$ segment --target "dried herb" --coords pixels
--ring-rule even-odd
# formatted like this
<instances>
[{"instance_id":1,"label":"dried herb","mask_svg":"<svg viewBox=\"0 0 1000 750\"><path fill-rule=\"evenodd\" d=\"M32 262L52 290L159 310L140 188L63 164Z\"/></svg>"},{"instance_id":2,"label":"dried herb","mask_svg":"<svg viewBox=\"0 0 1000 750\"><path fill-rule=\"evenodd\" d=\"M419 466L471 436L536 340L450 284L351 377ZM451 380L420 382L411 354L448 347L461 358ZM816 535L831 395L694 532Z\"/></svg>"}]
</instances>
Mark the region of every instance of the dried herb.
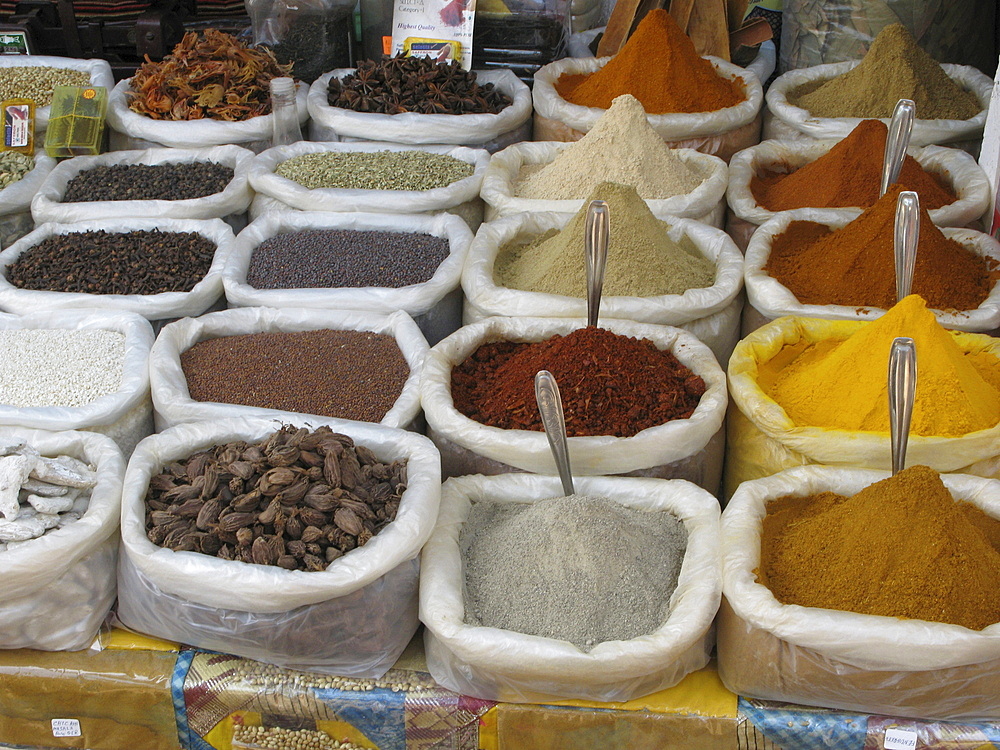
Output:
<instances>
[{"instance_id":1,"label":"dried herb","mask_svg":"<svg viewBox=\"0 0 1000 750\"><path fill-rule=\"evenodd\" d=\"M157 120L193 120L206 118L227 121L239 121L269 114L271 110L269 84L270 78L288 76L292 66L279 64L271 51L263 48L250 48L229 34L213 29L206 29L202 36L189 31L162 62L153 62L147 58L131 80L132 91L128 94L130 110Z\"/></svg>"},{"instance_id":2,"label":"dried herb","mask_svg":"<svg viewBox=\"0 0 1000 750\"><path fill-rule=\"evenodd\" d=\"M493 84L477 84L475 73L463 70L457 61L440 63L425 57L397 57L360 61L355 72L340 79L330 79L327 102L332 106L363 112L390 114L413 112L428 114L496 114L512 103L511 98L494 88Z\"/></svg>"}]
</instances>

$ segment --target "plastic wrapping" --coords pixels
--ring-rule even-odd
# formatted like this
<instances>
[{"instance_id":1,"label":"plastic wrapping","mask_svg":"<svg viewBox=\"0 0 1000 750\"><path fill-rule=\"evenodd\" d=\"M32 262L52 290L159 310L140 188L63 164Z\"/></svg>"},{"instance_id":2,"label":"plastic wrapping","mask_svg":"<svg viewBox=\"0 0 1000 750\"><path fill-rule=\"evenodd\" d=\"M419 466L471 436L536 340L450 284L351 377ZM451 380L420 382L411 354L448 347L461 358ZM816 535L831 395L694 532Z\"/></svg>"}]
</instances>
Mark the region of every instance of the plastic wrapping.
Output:
<instances>
[{"instance_id":1,"label":"plastic wrapping","mask_svg":"<svg viewBox=\"0 0 1000 750\"><path fill-rule=\"evenodd\" d=\"M481 698L522 703L573 697L598 701L625 701L675 685L688 673L707 665L713 638L711 627L720 599L718 528L719 510L715 497L688 482L629 478L575 477L576 491L586 495L610 498L631 508L670 512L682 520L689 537L676 590L671 596L669 618L656 632L629 640L604 642L585 653L570 642L465 624L464 577L458 536L474 501L524 503L563 495L559 477L510 474L497 477L472 476L449 480L442 489L442 507L437 526L421 557L420 617L426 627L425 642L429 671L439 683L457 692Z\"/></svg>"},{"instance_id":2,"label":"plastic wrapping","mask_svg":"<svg viewBox=\"0 0 1000 750\"><path fill-rule=\"evenodd\" d=\"M724 77L743 80L748 99L734 106L707 113L679 113L647 116L650 124L672 147L689 148L718 156L727 162L734 153L760 142L760 113L763 102L763 93L759 79L754 73L714 57L706 57ZM563 99L556 91L555 84L563 74L593 73L607 63L611 58L566 58L545 66L535 74L533 96L535 114L534 139L541 141L576 141L591 129L605 110L572 104Z\"/></svg>"},{"instance_id":3,"label":"plastic wrapping","mask_svg":"<svg viewBox=\"0 0 1000 750\"><path fill-rule=\"evenodd\" d=\"M52 222L63 223L123 217L165 218L195 220L218 218L228 220L237 232L245 221L245 214L252 196L246 173L254 153L236 146L227 145L200 149L153 149L111 152L103 155L78 157L62 162L50 173L31 202L33 219L39 223ZM62 202L69 182L83 172L99 166L132 165L190 164L211 161L234 169L234 177L221 192L198 198L182 200L139 200Z\"/></svg>"},{"instance_id":4,"label":"plastic wrapping","mask_svg":"<svg viewBox=\"0 0 1000 750\"><path fill-rule=\"evenodd\" d=\"M728 415L725 493L729 497L742 482L769 476L785 469L805 464L886 470L892 468L889 433L855 432L808 426L796 426L781 407L763 391L757 381L760 364L770 361L784 347L804 340L811 343L832 339L844 340L865 323L785 317L764 326L742 340L737 346L729 363L728 374L733 407ZM961 473L1000 478L1000 452L997 447L1000 430L999 426L953 438L909 435L907 463L926 465L940 472ZM955 333L955 342L966 352L984 351L1000 358L1000 341L981 334Z\"/></svg>"},{"instance_id":5,"label":"plastic wrapping","mask_svg":"<svg viewBox=\"0 0 1000 750\"><path fill-rule=\"evenodd\" d=\"M128 105L127 93L131 90L131 78L119 82L109 94L106 121L111 128L110 141L113 150L131 150L149 147L166 147L184 149L203 148L230 144L241 146L257 153L269 147L273 134L273 116L269 114L240 121L224 121L207 118L180 121L168 120L156 120L132 111ZM308 85L299 83L296 95L296 106L299 124L303 125L308 119L306 104Z\"/></svg>"},{"instance_id":6,"label":"plastic wrapping","mask_svg":"<svg viewBox=\"0 0 1000 750\"><path fill-rule=\"evenodd\" d=\"M256 307L225 310L194 318L187 318L168 325L160 333L150 353L150 377L156 427L158 431L183 423L216 420L239 416L280 417L288 412L244 405L194 401L191 397L180 359L181 354L199 341L226 336L266 332L294 332L326 329L364 331L393 335L410 368L410 373L395 403L380 423L389 427L412 428L420 413L419 384L427 343L412 319L405 312L383 314L345 310L297 309L277 309ZM361 368L369 363L358 363ZM328 419L317 415L318 420Z\"/></svg>"},{"instance_id":7,"label":"plastic wrapping","mask_svg":"<svg viewBox=\"0 0 1000 750\"><path fill-rule=\"evenodd\" d=\"M564 142L533 142L514 145L492 156L483 178L481 195L486 203L486 220L490 221L514 213L548 211L575 213L584 206L585 198L570 200L550 200L521 198L514 195L514 186L523 165L549 164L571 144ZM723 225L725 206L724 198L729 180L728 170L725 163L716 157L685 148L676 150L676 155L689 167L704 179L692 192L661 199L644 198L655 214L665 213L684 218L696 219L704 223L719 227Z\"/></svg>"},{"instance_id":8,"label":"plastic wrapping","mask_svg":"<svg viewBox=\"0 0 1000 750\"><path fill-rule=\"evenodd\" d=\"M224 284L228 301L232 306L260 306L370 311L386 314L400 309L412 316L429 341L435 343L461 326L461 298L459 287L472 236L467 224L452 214L400 216L396 215L356 213L287 212L264 214L238 236L224 273ZM409 233L423 233L448 239L450 253L426 282L398 288L376 287L286 289L257 289L247 284L247 274L253 253L262 242L279 234L314 229L376 230Z\"/></svg>"},{"instance_id":9,"label":"plastic wrapping","mask_svg":"<svg viewBox=\"0 0 1000 750\"><path fill-rule=\"evenodd\" d=\"M849 496L890 475L884 472L805 466L741 485L723 514L721 542L723 586L726 600L719 618L719 673L729 690L753 697L883 714L943 720L1000 718L1000 623L976 631L950 624L888 617L780 603L766 587L757 582L754 571L759 564L761 524L769 501L781 497L830 491ZM996 518L1000 518L1000 482L976 477L944 474L943 481L956 499L970 502Z\"/></svg>"},{"instance_id":10,"label":"plastic wrapping","mask_svg":"<svg viewBox=\"0 0 1000 750\"><path fill-rule=\"evenodd\" d=\"M345 212L352 211L407 214L447 210L478 198L482 180L489 158L485 151L456 146L411 146L381 142L330 143L300 142L295 144L270 149L256 157L250 167L250 183L256 191L300 210ZM339 189L329 188L309 189L292 180L277 175L274 170L283 162L293 157L311 153L332 152L359 152L404 151L415 150L446 155L474 166L474 174L443 187L422 191Z\"/></svg>"},{"instance_id":11,"label":"plastic wrapping","mask_svg":"<svg viewBox=\"0 0 1000 750\"><path fill-rule=\"evenodd\" d=\"M802 304L789 289L767 273L764 268L768 262L774 237L783 233L791 222L801 220L812 221L838 229L844 227L857 217L858 211L841 212L840 218L831 218L832 214L828 210L798 209L777 214L754 233L746 253L745 280L749 305L744 315L743 330L747 333L778 317L792 315L829 320L871 320L886 313L882 308L835 305ZM977 333L995 334L1000 328L1000 288L995 280L988 296L975 310L959 311L934 311L939 323L946 328ZM989 235L974 230L945 228L941 230L946 238L960 243L977 255L987 258L989 263L1000 265L1000 242Z\"/></svg>"},{"instance_id":12,"label":"plastic wrapping","mask_svg":"<svg viewBox=\"0 0 1000 750\"><path fill-rule=\"evenodd\" d=\"M254 35L253 44L270 47L280 64L293 63L292 73L296 79L311 83L324 72L350 63L354 30L352 16L353 5L347 0L247 0L245 5L252 24Z\"/></svg>"},{"instance_id":13,"label":"plastic wrapping","mask_svg":"<svg viewBox=\"0 0 1000 750\"><path fill-rule=\"evenodd\" d=\"M745 250L754 231L778 213L760 206L750 188L751 178L767 171L790 173L824 156L839 141L829 140L801 141L768 141L736 154L730 164L727 198L729 207L726 228L741 249ZM932 146L908 151L925 170L943 178L951 191L956 194L957 200L945 206L928 211L931 219L939 227L978 226L980 218L990 205L990 185L984 171L969 154L961 150ZM857 216L857 210L849 208L816 208L833 218L846 215Z\"/></svg>"},{"instance_id":14,"label":"plastic wrapping","mask_svg":"<svg viewBox=\"0 0 1000 750\"><path fill-rule=\"evenodd\" d=\"M58 56L26 55L0 55L0 67L47 67L87 72L90 76L90 86L103 87L110 93L115 84L111 68L108 62L102 59L80 59ZM35 108L35 129L36 141L39 145L47 128L50 112L50 105Z\"/></svg>"},{"instance_id":15,"label":"plastic wrapping","mask_svg":"<svg viewBox=\"0 0 1000 750\"><path fill-rule=\"evenodd\" d=\"M128 218L120 217L66 224L43 224L0 254L0 307L7 311L23 314L35 311L76 309L81 310L94 309L136 313L152 321L202 314L222 296L222 275L228 255L235 241L231 227L219 219L201 221L159 218ZM21 255L51 236L102 230L110 233L138 231L191 232L201 235L216 246L211 266L205 276L188 292L167 292L145 295L95 294L25 289L14 286L8 279L8 269Z\"/></svg>"},{"instance_id":16,"label":"plastic wrapping","mask_svg":"<svg viewBox=\"0 0 1000 750\"><path fill-rule=\"evenodd\" d=\"M276 418L251 417L180 425L142 441L133 455L125 476L122 511L123 550L119 578L119 616L126 625L151 635L294 668L354 676L380 677L391 667L416 630L417 554L432 532L440 497L440 457L428 440L421 436L384 426L282 413ZM364 545L340 557L321 572L288 571L282 568L229 561L194 552L178 552L156 546L146 537L144 500L150 478L168 461L186 458L196 451L234 440L258 441L277 430L279 422L315 428L323 424L350 436L384 460L407 459L408 486L401 499L396 519Z\"/></svg>"},{"instance_id":17,"label":"plastic wrapping","mask_svg":"<svg viewBox=\"0 0 1000 750\"><path fill-rule=\"evenodd\" d=\"M510 97L513 103L496 114L427 114L407 112L392 115L354 111L328 105L329 81L334 78L340 79L354 72L354 67L327 72L315 81L309 90L310 139L314 141L328 141L344 138L367 140L376 139L401 144L453 144L494 151L530 137L530 124L532 111L531 90L509 70L477 71L477 82L481 84L493 83L496 89Z\"/></svg>"},{"instance_id":18,"label":"plastic wrapping","mask_svg":"<svg viewBox=\"0 0 1000 750\"><path fill-rule=\"evenodd\" d=\"M78 407L18 407L0 404L0 425L21 426L56 431L83 429L109 435L127 457L136 443L152 431L152 419L147 366L149 353L154 337L149 322L135 313L95 310L65 310L29 313L19 316L0 313L0 329L52 329L117 331L125 337L122 381L118 390Z\"/></svg>"},{"instance_id":19,"label":"plastic wrapping","mask_svg":"<svg viewBox=\"0 0 1000 750\"><path fill-rule=\"evenodd\" d=\"M80 519L15 548L0 552L0 649L26 648L45 650L80 650L91 644L114 601L116 593L117 531L125 463L118 448L108 437L85 432L51 432L29 429L2 427L0 431L0 442L25 442L46 456L70 455L96 467L97 483L91 491L89 507Z\"/></svg>"},{"instance_id":20,"label":"plastic wrapping","mask_svg":"<svg viewBox=\"0 0 1000 750\"><path fill-rule=\"evenodd\" d=\"M56 160L46 155L40 148L34 155L36 166L21 179L0 190L0 249L5 248L31 231L35 225L30 212L31 201L51 171L56 165Z\"/></svg>"},{"instance_id":21,"label":"plastic wrapping","mask_svg":"<svg viewBox=\"0 0 1000 750\"><path fill-rule=\"evenodd\" d=\"M788 96L804 85L832 79L854 69L860 61L826 64L784 73L773 82L767 91L763 136L764 140L827 139L841 139L847 136L863 119L847 117L829 118L813 117L808 110L795 106L789 102ZM954 144L958 148L982 138L993 82L989 77L972 67L948 64L942 64L942 68L959 86L973 93L982 104L982 112L967 120L936 120L914 119L909 143L914 147L936 144ZM889 124L889 118L882 118L883 123Z\"/></svg>"},{"instance_id":22,"label":"plastic wrapping","mask_svg":"<svg viewBox=\"0 0 1000 750\"><path fill-rule=\"evenodd\" d=\"M574 476L636 473L642 476L687 479L713 492L717 489L723 455L723 441L717 437L724 423L727 400L725 376L710 350L685 330L616 320L602 322L602 327L617 334L650 339L659 349L670 350L679 361L705 380L706 391L690 418L674 420L642 431L631 437L599 436L569 437L568 444ZM494 474L515 471L552 474L557 471L544 432L500 429L476 422L455 410L451 393L452 368L466 359L483 343L501 340L537 343L557 334L564 335L585 326L585 319L494 318L466 326L431 349L425 359L421 387L421 399L428 425L428 434L441 450L445 477L469 473Z\"/></svg>"},{"instance_id":23,"label":"plastic wrapping","mask_svg":"<svg viewBox=\"0 0 1000 750\"><path fill-rule=\"evenodd\" d=\"M743 258L726 233L691 220L679 219L657 213L657 217L669 223L668 236L675 242L686 236L717 269L713 286L691 289L679 295L663 295L647 298L604 296L601 303L602 318L630 320L643 323L681 327L693 334L710 348L719 362L727 362L739 336L739 324L742 301ZM466 322L473 322L491 316L558 318L586 317L586 299L500 287L494 280L494 267L499 250L510 241L539 235L549 229L561 229L572 218L571 214L543 213L518 213L483 226L473 242L463 274L463 286L468 300Z\"/></svg>"}]
</instances>

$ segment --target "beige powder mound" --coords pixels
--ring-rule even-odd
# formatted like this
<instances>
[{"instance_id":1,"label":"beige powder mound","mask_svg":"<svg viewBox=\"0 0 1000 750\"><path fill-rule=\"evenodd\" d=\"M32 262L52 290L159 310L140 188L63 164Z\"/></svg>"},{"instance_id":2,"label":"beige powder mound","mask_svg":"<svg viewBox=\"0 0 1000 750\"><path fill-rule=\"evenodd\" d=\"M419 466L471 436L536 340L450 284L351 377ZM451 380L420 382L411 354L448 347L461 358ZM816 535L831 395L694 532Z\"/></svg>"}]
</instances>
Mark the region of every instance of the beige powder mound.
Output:
<instances>
[{"instance_id":1,"label":"beige powder mound","mask_svg":"<svg viewBox=\"0 0 1000 750\"><path fill-rule=\"evenodd\" d=\"M634 186L641 197L662 199L691 192L703 182L706 177L686 163L663 140L649 124L641 103L630 94L616 97L612 105L585 136L562 151L555 160L539 169L522 171L514 187L515 196L528 199L555 200L572 200L585 198L601 182L608 181Z\"/></svg>"}]
</instances>

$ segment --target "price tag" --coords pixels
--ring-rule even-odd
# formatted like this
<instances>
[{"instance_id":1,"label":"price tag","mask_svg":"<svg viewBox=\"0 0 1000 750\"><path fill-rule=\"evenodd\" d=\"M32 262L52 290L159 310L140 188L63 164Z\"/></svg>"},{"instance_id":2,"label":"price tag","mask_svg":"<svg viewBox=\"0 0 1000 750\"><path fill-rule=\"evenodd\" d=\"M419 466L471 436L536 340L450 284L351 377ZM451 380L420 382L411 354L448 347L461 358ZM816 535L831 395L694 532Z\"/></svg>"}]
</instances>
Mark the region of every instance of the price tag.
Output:
<instances>
[{"instance_id":1,"label":"price tag","mask_svg":"<svg viewBox=\"0 0 1000 750\"><path fill-rule=\"evenodd\" d=\"M52 733L54 737L78 737L82 734L79 720L75 719L51 719Z\"/></svg>"},{"instance_id":2,"label":"price tag","mask_svg":"<svg viewBox=\"0 0 1000 750\"><path fill-rule=\"evenodd\" d=\"M888 728L885 733L884 743L883 747L887 750L916 750L918 733L912 730L897 728Z\"/></svg>"}]
</instances>

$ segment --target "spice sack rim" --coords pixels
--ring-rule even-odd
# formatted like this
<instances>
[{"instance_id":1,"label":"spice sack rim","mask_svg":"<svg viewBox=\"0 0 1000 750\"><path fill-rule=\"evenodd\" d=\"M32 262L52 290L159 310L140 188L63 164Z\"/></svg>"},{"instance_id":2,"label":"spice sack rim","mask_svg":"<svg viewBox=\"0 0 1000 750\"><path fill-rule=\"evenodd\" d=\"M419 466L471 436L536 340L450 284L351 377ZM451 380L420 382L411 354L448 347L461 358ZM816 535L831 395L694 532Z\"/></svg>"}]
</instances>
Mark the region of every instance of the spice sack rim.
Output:
<instances>
[{"instance_id":1,"label":"spice sack rim","mask_svg":"<svg viewBox=\"0 0 1000 750\"><path fill-rule=\"evenodd\" d=\"M88 72L90 76L90 87L105 87L109 97L116 84L109 62L103 59L93 58L78 58L44 55L0 55L0 67L48 67L67 70ZM35 108L35 128L36 136L43 134L47 127L50 117L51 105Z\"/></svg>"},{"instance_id":2,"label":"spice sack rim","mask_svg":"<svg viewBox=\"0 0 1000 750\"><path fill-rule=\"evenodd\" d=\"M57 160L47 155L42 147L36 145L36 150L33 156L36 164L21 179L0 190L0 220L11 215L29 211L33 198L43 184L47 176L57 164Z\"/></svg>"},{"instance_id":3,"label":"spice sack rim","mask_svg":"<svg viewBox=\"0 0 1000 750\"><path fill-rule=\"evenodd\" d=\"M148 358L155 336L148 320L134 313L99 309L75 309L29 312L22 315L0 313L0 330L23 329L63 329L71 331L96 330L113 331L124 336L123 374L119 389L78 407L51 406L37 407L19 407L0 403L0 425L13 425L58 431L70 429L87 429L111 425L149 396Z\"/></svg>"},{"instance_id":4,"label":"spice sack rim","mask_svg":"<svg viewBox=\"0 0 1000 750\"><path fill-rule=\"evenodd\" d=\"M462 327L430 349L424 361L420 388L422 404L428 427L450 441L479 455L534 473L553 473L556 468L544 431L497 428L476 422L455 409L451 393L452 368L466 359L482 344L499 341L538 342L586 327L586 319L576 319L491 317ZM579 436L566 439L574 473L581 476L628 472L677 461L689 457L693 446L703 447L723 427L728 399L725 375L711 350L689 332L674 327L636 323L623 320L601 320L599 327L620 335L650 339L659 349L671 351L680 362L705 381L706 389L690 418L673 420L645 429L631 437L599 436Z\"/></svg>"},{"instance_id":5,"label":"spice sack rim","mask_svg":"<svg viewBox=\"0 0 1000 750\"><path fill-rule=\"evenodd\" d=\"M545 141L533 141L513 144L493 154L485 171L480 194L493 216L490 220L521 212L549 211L574 213L582 208L587 196L576 199L539 199L518 197L514 193L514 185L523 166L550 164L564 151L577 142ZM716 206L724 201L730 180L729 168L724 159L689 148L670 148L671 152L703 178L701 183L691 191L664 198L654 198L640 195L654 213L661 212L682 218L698 219L710 223Z\"/></svg>"},{"instance_id":6,"label":"spice sack rim","mask_svg":"<svg viewBox=\"0 0 1000 750\"><path fill-rule=\"evenodd\" d=\"M340 142L321 142L301 141L294 144L271 148L257 155L251 164L249 174L250 185L258 192L304 211L372 211L375 205L384 213L413 213L452 208L479 197L483 175L489 161L489 155L485 150L451 145L417 145L372 141ZM292 180L278 175L274 171L281 163L296 156L313 153L346 151L369 153L383 151L420 151L449 156L474 166L473 174L444 186L423 191L405 190L376 190L333 188L307 188Z\"/></svg>"},{"instance_id":7,"label":"spice sack rim","mask_svg":"<svg viewBox=\"0 0 1000 750\"><path fill-rule=\"evenodd\" d=\"M344 596L371 583L417 555L432 532L440 501L440 454L427 437L400 429L372 424L286 413L277 418L243 417L181 424L143 439L133 453L125 473L122 501L122 551L128 562L161 591L204 606L258 613L278 613ZM156 545L146 537L144 500L151 476L169 461L187 458L193 454L230 441L263 439L286 424L314 429L326 425L372 450L381 460L407 459L407 490L402 494L396 518L364 545L344 554L322 571L309 572L216 558L202 553L170 550Z\"/></svg>"},{"instance_id":8,"label":"spice sack rim","mask_svg":"<svg viewBox=\"0 0 1000 750\"><path fill-rule=\"evenodd\" d=\"M261 141L270 141L273 135L273 114L261 115L238 121L229 121L206 118L191 120L157 120L132 111L129 106L127 93L132 93L132 78L125 78L109 91L106 121L116 132L169 147L190 148L192 143L198 143L204 146L214 146ZM308 92L308 84L298 81L295 102L298 122L301 126L309 119L306 104Z\"/></svg>"},{"instance_id":9,"label":"spice sack rim","mask_svg":"<svg viewBox=\"0 0 1000 750\"><path fill-rule=\"evenodd\" d=\"M339 308L387 313L401 309L414 317L428 312L449 293L459 286L473 236L466 221L453 214L411 215L359 212L266 212L244 228L237 237L223 272L223 284L227 300L234 306ZM257 289L247 284L247 275L253 254L261 243L281 233L323 229L368 230L385 231L400 234L423 233L449 240L449 253L427 281L400 287L307 287L276 289Z\"/></svg>"},{"instance_id":10,"label":"spice sack rim","mask_svg":"<svg viewBox=\"0 0 1000 750\"><path fill-rule=\"evenodd\" d=\"M743 287L744 258L729 235L721 230L696 221L654 211L656 218L668 224L667 235L674 242L686 236L693 242L701 254L715 265L715 277L712 286L687 289L683 294L667 294L648 297L618 296L601 296L601 317L659 325L683 325L722 311L736 299ZM462 277L462 284L468 303L484 316L523 317L587 317L587 299L499 286L494 277L495 265L501 249L506 243L528 234L537 236L549 229L562 229L573 219L575 213L534 212L513 214L483 225L473 241Z\"/></svg>"},{"instance_id":11,"label":"spice sack rim","mask_svg":"<svg viewBox=\"0 0 1000 750\"><path fill-rule=\"evenodd\" d=\"M344 330L385 334L393 336L410 370L399 396L379 424L393 428L407 428L418 416L421 408L419 383L428 346L425 338L411 317L401 310L387 314L348 310L293 308L241 307L210 313L194 318L185 318L169 324L161 330L149 354L150 386L157 429L184 423L223 419L232 416L280 418L293 413L297 419L329 420L335 418L260 407L195 400L191 398L180 359L182 353L201 341L229 336L274 332L298 332L324 330ZM358 420L336 419L345 424L375 424Z\"/></svg>"},{"instance_id":12,"label":"spice sack rim","mask_svg":"<svg viewBox=\"0 0 1000 750\"><path fill-rule=\"evenodd\" d=\"M0 585L0 596L6 601L31 594L54 582L94 551L117 532L120 514L122 485L126 464L121 452L111 438L97 433L76 430L54 431L4 425L0 430L0 446L23 442L37 450L42 456L69 455L94 466L96 477L87 511L77 520L61 528L55 529L14 549L0 550L0 560L4 573Z\"/></svg>"},{"instance_id":13,"label":"spice sack rim","mask_svg":"<svg viewBox=\"0 0 1000 750\"><path fill-rule=\"evenodd\" d=\"M759 565L761 528L768 501L788 496L807 496L827 491L849 496L874 483L890 477L890 472L867 469L804 466L788 469L771 476L742 483L728 503L721 520L723 594L736 615L745 622L795 646L807 648L860 669L883 671L920 671L972 665L1000 658L1000 622L977 631L953 624L873 615L808 606L781 604L766 586L758 582L752 570ZM1000 481L964 474L941 474L941 478L956 502L964 499L993 517L1000 520Z\"/></svg>"},{"instance_id":14,"label":"spice sack rim","mask_svg":"<svg viewBox=\"0 0 1000 750\"><path fill-rule=\"evenodd\" d=\"M746 99L731 107L695 113L646 114L648 123L664 140L679 140L699 136L711 136L737 129L750 123L756 118L764 102L763 88L755 73L714 56L701 56L711 63L722 78L738 79L743 83ZM589 132L607 110L570 103L559 94L554 86L563 74L590 74L600 69L610 61L612 57L596 58L566 58L547 64L535 72L532 96L536 115L565 123L576 131Z\"/></svg>"},{"instance_id":15,"label":"spice sack rim","mask_svg":"<svg viewBox=\"0 0 1000 750\"><path fill-rule=\"evenodd\" d=\"M760 365L768 362L786 346L804 341L810 344L832 340L842 341L869 322L832 320L786 316L766 324L747 336L737 344L728 366L729 392L732 403L759 431L785 448L803 456L809 461L832 466L870 465L874 462L886 467L891 466L889 433L854 431L794 424L781 405L764 392L757 381ZM940 472L957 471L980 459L996 455L1000 429L999 425L958 437L909 435L907 452L909 464L926 464ZM955 332L955 342L966 352L986 352L1000 359L1000 340L983 334Z\"/></svg>"},{"instance_id":16,"label":"spice sack rim","mask_svg":"<svg viewBox=\"0 0 1000 750\"><path fill-rule=\"evenodd\" d=\"M527 122L533 113L531 91L511 70L476 70L477 84L493 83L496 89L511 97L512 103L498 113L434 114L407 112L392 114L361 112L333 106L327 103L329 83L332 78L340 79L355 72L357 68L338 68L319 77L310 87L307 102L310 117L316 124L330 128L339 136L369 140L376 132L388 142L466 145L487 143Z\"/></svg>"},{"instance_id":17,"label":"spice sack rim","mask_svg":"<svg viewBox=\"0 0 1000 750\"><path fill-rule=\"evenodd\" d=\"M246 148L230 144L213 147L184 149L156 147L138 150L113 151L93 156L77 156L59 163L49 174L31 201L32 217L36 223L55 222L66 223L96 219L140 216L197 220L219 218L246 211L253 196L248 181L248 170L254 154ZM67 186L72 179L96 167L179 164L216 163L233 169L235 175L222 191L197 198L173 200L164 199L62 202Z\"/></svg>"},{"instance_id":18,"label":"spice sack rim","mask_svg":"<svg viewBox=\"0 0 1000 750\"><path fill-rule=\"evenodd\" d=\"M14 313L25 314L38 310L97 309L112 309L138 314L150 320L201 314L223 295L222 274L235 240L232 228L220 219L192 220L161 218L119 217L71 223L45 223L0 252L0 308ZM127 234L132 231L190 232L198 234L216 246L212 262L207 272L188 292L171 291L145 295L99 294L26 289L15 286L8 278L8 269L22 255L51 236L101 230L114 234Z\"/></svg>"},{"instance_id":19,"label":"spice sack rim","mask_svg":"<svg viewBox=\"0 0 1000 750\"><path fill-rule=\"evenodd\" d=\"M750 187L751 178L772 167L794 168L788 175L826 155L840 140L827 138L813 141L805 140L768 140L737 153L729 164L729 183L726 195L728 206L739 219L759 226L782 212L768 209L759 204ZM908 147L907 151L924 170L947 181L949 189L956 193L956 200L940 208L927 210L932 220L937 226L963 226L980 218L988 209L990 202L990 183L984 171L970 154L962 150L943 146ZM836 216L865 207L809 207Z\"/></svg>"},{"instance_id":20,"label":"spice sack rim","mask_svg":"<svg viewBox=\"0 0 1000 750\"><path fill-rule=\"evenodd\" d=\"M745 255L745 284L748 302L763 315L772 319L787 316L851 321L875 319L885 314L886 310L875 306L854 306L834 304L802 304L790 289L766 272L765 268L770 256L773 239L784 232L792 221L807 221L839 229L848 225L860 216L861 210L849 209L837 215L831 215L827 209L806 209L780 212L759 227L752 236ZM976 309L961 311L932 309L941 326L961 330L987 331L1000 327L1000 278L992 282L989 294ZM938 227L946 238L958 242L976 255L996 261L1000 266L1000 243L991 236L976 230Z\"/></svg>"},{"instance_id":21,"label":"spice sack rim","mask_svg":"<svg viewBox=\"0 0 1000 750\"><path fill-rule=\"evenodd\" d=\"M429 668L436 680L452 689L477 687L481 697L498 698L483 692L500 693L504 698L538 702L547 698L579 697L595 700L626 700L674 685L686 674L707 665L713 635L711 627L721 599L719 524L720 509L715 496L688 481L629 477L573 477L577 493L608 498L626 507L670 513L681 520L689 537L667 620L655 632L627 640L601 642L587 653L567 641L464 623L464 575L458 536L468 516L473 500L503 503L531 503L564 495L557 475L504 474L496 476L472 475L447 479L442 488L441 507L435 530L423 550L421 561L420 618L425 625ZM657 682L648 682L660 672L664 674Z\"/></svg>"},{"instance_id":22,"label":"spice sack rim","mask_svg":"<svg viewBox=\"0 0 1000 750\"><path fill-rule=\"evenodd\" d=\"M786 125L812 138L846 137L863 119L879 119L888 126L892 118L859 118L845 117L829 118L815 117L807 110L790 103L788 96L806 83L825 82L853 70L862 60L852 60L847 62L830 63L789 71L779 76L769 87L765 99L769 113ZM941 69L959 86L975 95L983 109L973 117L965 120L947 119L914 119L910 144L916 147L970 138L981 137L990 104L993 80L972 66L941 63Z\"/></svg>"}]
</instances>

